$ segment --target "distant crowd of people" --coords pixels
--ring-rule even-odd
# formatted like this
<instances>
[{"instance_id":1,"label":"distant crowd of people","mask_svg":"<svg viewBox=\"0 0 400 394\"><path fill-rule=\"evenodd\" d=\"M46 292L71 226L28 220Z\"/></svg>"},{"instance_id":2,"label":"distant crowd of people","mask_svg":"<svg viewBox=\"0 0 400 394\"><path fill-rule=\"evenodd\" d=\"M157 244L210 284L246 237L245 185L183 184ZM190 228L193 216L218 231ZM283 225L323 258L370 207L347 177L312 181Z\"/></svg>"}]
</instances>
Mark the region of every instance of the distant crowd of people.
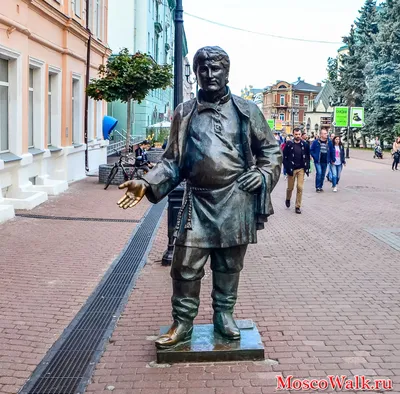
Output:
<instances>
[{"instance_id":1,"label":"distant crowd of people","mask_svg":"<svg viewBox=\"0 0 400 394\"><path fill-rule=\"evenodd\" d=\"M328 139L328 131L324 128L320 130L320 135L316 137L313 134L310 138L304 131L303 134L299 128L293 129L293 137L287 137L285 141L281 141L281 137L277 132L274 137L280 142L283 155L283 168L284 174L287 180L286 201L285 200L286 207L290 208L291 204L291 199L293 191L296 185L296 193L295 212L300 215L305 177L310 175L312 163L315 170L315 188L317 193L322 193L324 190L324 184L325 178L332 183L332 188L333 192L337 192L342 170L346 164L345 151L340 137L332 133Z\"/></svg>"}]
</instances>

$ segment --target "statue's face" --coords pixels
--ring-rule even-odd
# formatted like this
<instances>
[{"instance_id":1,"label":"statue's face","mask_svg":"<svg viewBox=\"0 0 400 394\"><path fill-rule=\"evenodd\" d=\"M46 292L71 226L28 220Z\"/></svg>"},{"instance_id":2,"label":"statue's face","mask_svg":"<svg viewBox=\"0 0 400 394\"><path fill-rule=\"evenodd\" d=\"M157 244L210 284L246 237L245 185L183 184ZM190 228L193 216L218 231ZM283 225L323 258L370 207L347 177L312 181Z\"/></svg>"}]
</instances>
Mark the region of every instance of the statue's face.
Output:
<instances>
[{"instance_id":1,"label":"statue's face","mask_svg":"<svg viewBox=\"0 0 400 394\"><path fill-rule=\"evenodd\" d=\"M213 60L207 60L204 62L199 64L197 71L197 77L200 87L204 90L210 92L215 92L219 91L226 86L227 83L228 73L223 66L221 62Z\"/></svg>"}]
</instances>

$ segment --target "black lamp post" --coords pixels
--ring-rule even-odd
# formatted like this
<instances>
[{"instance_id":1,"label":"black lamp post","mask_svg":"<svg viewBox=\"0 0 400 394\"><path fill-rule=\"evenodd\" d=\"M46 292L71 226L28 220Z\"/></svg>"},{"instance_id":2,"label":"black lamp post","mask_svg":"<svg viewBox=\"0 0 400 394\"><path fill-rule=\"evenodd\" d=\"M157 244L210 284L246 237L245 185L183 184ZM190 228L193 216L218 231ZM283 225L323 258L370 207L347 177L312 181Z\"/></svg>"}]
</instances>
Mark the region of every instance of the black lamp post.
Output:
<instances>
[{"instance_id":1,"label":"black lamp post","mask_svg":"<svg viewBox=\"0 0 400 394\"><path fill-rule=\"evenodd\" d=\"M185 73L186 81L191 85L197 84L196 85L196 96L198 92L198 85L197 80L195 77L192 82L190 79L191 73L191 67L189 63L185 64Z\"/></svg>"},{"instance_id":2,"label":"black lamp post","mask_svg":"<svg viewBox=\"0 0 400 394\"><path fill-rule=\"evenodd\" d=\"M183 101L183 9L182 0L176 0L176 5L174 18L175 28L175 37L174 70L174 109ZM173 234L177 221L178 213L182 204L184 192L184 187L181 184L168 195L168 247L163 256L162 261L162 265L166 266L171 265L172 261L174 247L173 240ZM187 67L185 67L185 75L187 71ZM189 66L189 76L190 74L190 64Z\"/></svg>"},{"instance_id":3,"label":"black lamp post","mask_svg":"<svg viewBox=\"0 0 400 394\"><path fill-rule=\"evenodd\" d=\"M299 114L299 110L294 108L293 107L290 111L292 115L292 131L291 131L293 135L293 131L295 127L295 123L294 120L295 114Z\"/></svg>"}]
</instances>

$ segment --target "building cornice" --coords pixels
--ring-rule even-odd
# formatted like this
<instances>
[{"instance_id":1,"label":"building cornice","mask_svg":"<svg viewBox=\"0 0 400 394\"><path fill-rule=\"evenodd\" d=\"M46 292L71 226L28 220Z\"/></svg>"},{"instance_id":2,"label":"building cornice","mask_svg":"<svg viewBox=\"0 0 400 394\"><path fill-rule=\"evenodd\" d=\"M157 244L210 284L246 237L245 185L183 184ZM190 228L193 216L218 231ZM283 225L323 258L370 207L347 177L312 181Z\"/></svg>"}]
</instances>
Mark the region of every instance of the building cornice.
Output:
<instances>
[{"instance_id":1,"label":"building cornice","mask_svg":"<svg viewBox=\"0 0 400 394\"><path fill-rule=\"evenodd\" d=\"M22 0L43 17L67 31L69 32L86 43L89 37L89 33L84 26L74 19L65 14L50 4L44 1L34 0ZM92 36L92 47L98 54L102 55L106 55L112 53L107 46L96 38L97 37ZM34 33L31 33L30 36L34 35Z\"/></svg>"},{"instance_id":2,"label":"building cornice","mask_svg":"<svg viewBox=\"0 0 400 394\"><path fill-rule=\"evenodd\" d=\"M68 55L81 61L86 63L86 58L68 49L62 47L53 43L42 37L36 34L31 32L28 28L0 14L0 23L13 28L17 31L26 35L30 39L42 45L59 53ZM92 43L92 48L102 56L108 56L111 54L111 50L108 48L95 42ZM91 67L98 67L95 65L91 65Z\"/></svg>"}]
</instances>

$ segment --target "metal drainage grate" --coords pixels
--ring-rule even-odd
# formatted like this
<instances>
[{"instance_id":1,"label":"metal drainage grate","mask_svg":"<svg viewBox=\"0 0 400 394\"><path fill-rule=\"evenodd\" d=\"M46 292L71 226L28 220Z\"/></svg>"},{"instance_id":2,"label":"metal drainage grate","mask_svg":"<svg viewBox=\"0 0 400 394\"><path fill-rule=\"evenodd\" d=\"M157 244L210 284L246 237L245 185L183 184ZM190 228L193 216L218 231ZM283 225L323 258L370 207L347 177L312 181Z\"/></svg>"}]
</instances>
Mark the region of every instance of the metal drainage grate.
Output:
<instances>
[{"instance_id":1,"label":"metal drainage grate","mask_svg":"<svg viewBox=\"0 0 400 394\"><path fill-rule=\"evenodd\" d=\"M86 303L59 339L48 352L25 385L20 391L21 394L71 394L83 393L90 380L93 371L103 352L107 340L111 336L117 321L127 301L139 270L144 263L151 246L151 242L160 221L162 213L167 203L167 198L156 205L152 206L142 221L137 227L127 246L113 264Z\"/></svg>"},{"instance_id":2,"label":"metal drainage grate","mask_svg":"<svg viewBox=\"0 0 400 394\"><path fill-rule=\"evenodd\" d=\"M54 216L42 215L26 214L22 214L18 213L14 216L20 217L38 219L58 220L75 221L83 221L106 222L115 222L134 223L138 223L139 221L140 220L132 219L124 219L102 218L98 218L76 217L72 217Z\"/></svg>"}]
</instances>

